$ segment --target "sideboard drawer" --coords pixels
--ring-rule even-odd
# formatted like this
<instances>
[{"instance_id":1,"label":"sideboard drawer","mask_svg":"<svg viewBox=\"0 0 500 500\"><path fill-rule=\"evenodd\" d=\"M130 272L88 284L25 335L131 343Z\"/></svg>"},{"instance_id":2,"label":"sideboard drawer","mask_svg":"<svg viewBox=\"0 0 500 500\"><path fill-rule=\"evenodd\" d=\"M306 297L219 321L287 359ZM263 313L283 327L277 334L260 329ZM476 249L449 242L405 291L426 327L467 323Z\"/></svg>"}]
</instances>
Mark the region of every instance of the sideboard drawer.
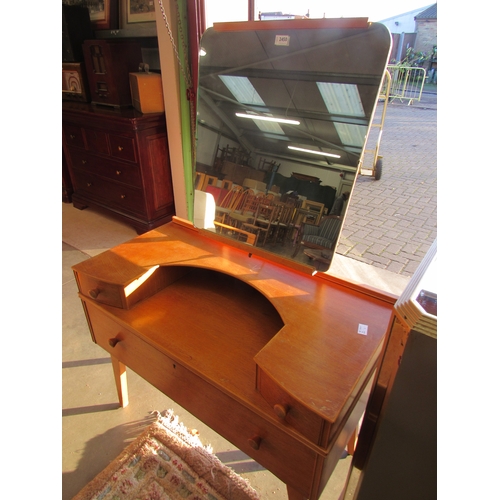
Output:
<instances>
[{"instance_id":1,"label":"sideboard drawer","mask_svg":"<svg viewBox=\"0 0 500 500\"><path fill-rule=\"evenodd\" d=\"M63 126L63 130L65 141L68 146L73 146L81 148L85 148L85 144L84 135L82 130L79 126L71 124L67 124Z\"/></svg>"},{"instance_id":2,"label":"sideboard drawer","mask_svg":"<svg viewBox=\"0 0 500 500\"><path fill-rule=\"evenodd\" d=\"M102 200L108 205L112 206L119 210L125 211L134 214L145 215L144 199L141 190L126 185L114 183L96 175L89 174L85 172L74 170L74 185L75 193L83 192L97 201Z\"/></svg>"},{"instance_id":3,"label":"sideboard drawer","mask_svg":"<svg viewBox=\"0 0 500 500\"><path fill-rule=\"evenodd\" d=\"M279 428L279 424L265 419L173 359L163 353L153 345L142 339L134 332L116 321L91 301L83 299L94 341L117 359L171 398L264 467L269 468L280 479L308 497L313 487L315 468L320 466L323 459L313 450L295 436Z\"/></svg>"},{"instance_id":4,"label":"sideboard drawer","mask_svg":"<svg viewBox=\"0 0 500 500\"><path fill-rule=\"evenodd\" d=\"M133 162L137 162L135 143L132 138L116 135L109 134L111 149L111 155L119 159Z\"/></svg>"},{"instance_id":5,"label":"sideboard drawer","mask_svg":"<svg viewBox=\"0 0 500 500\"><path fill-rule=\"evenodd\" d=\"M101 175L106 177L112 180L133 186L142 187L142 183L141 174L138 166L133 164L115 161L91 154L87 151L74 148L69 148L70 154L74 168L82 169L90 173Z\"/></svg>"},{"instance_id":6,"label":"sideboard drawer","mask_svg":"<svg viewBox=\"0 0 500 500\"><path fill-rule=\"evenodd\" d=\"M85 128L85 134L87 141L87 150L106 155L110 155L110 148L108 138L108 134L103 130L97 129Z\"/></svg>"}]
</instances>

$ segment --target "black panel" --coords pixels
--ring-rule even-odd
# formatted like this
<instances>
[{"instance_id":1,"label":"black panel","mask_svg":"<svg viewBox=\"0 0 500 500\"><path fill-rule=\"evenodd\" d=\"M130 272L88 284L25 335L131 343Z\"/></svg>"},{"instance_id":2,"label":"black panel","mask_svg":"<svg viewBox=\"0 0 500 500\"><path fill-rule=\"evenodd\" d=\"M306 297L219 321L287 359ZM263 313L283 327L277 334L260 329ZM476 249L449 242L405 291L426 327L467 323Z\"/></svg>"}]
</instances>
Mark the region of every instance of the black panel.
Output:
<instances>
[{"instance_id":1,"label":"black panel","mask_svg":"<svg viewBox=\"0 0 500 500\"><path fill-rule=\"evenodd\" d=\"M62 62L81 62L84 60L82 46L83 41L89 39L93 39L93 32L91 26L90 15L87 7L75 5L68 5L62 4Z\"/></svg>"}]
</instances>

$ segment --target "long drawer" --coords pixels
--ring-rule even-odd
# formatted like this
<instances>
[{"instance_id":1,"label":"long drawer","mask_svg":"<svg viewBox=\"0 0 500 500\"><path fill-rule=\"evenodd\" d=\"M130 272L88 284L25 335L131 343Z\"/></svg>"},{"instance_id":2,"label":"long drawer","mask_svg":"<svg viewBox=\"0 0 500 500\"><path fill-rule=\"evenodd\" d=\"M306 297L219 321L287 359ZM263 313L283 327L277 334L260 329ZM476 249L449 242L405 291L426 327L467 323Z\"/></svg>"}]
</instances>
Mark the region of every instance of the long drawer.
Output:
<instances>
[{"instance_id":1,"label":"long drawer","mask_svg":"<svg viewBox=\"0 0 500 500\"><path fill-rule=\"evenodd\" d=\"M93 154L87 151L74 148L69 148L70 155L74 168L87 171L89 173L97 174L108 178L112 180L133 186L142 187L142 183L141 174L139 168L136 164L130 164L123 162L116 161Z\"/></svg>"},{"instance_id":2,"label":"long drawer","mask_svg":"<svg viewBox=\"0 0 500 500\"><path fill-rule=\"evenodd\" d=\"M101 200L108 206L112 206L119 210L143 216L146 215L145 202L143 192L141 189L119 183L116 183L102 177L79 170L73 169L74 189L76 193L80 192L97 201Z\"/></svg>"},{"instance_id":3,"label":"long drawer","mask_svg":"<svg viewBox=\"0 0 500 500\"><path fill-rule=\"evenodd\" d=\"M278 478L304 495L309 497L313 488L313 483L318 476L316 469L322 466L325 459L292 435L285 432L281 426L263 418L246 406L207 381L202 376L191 371L141 338L134 332L116 321L91 301L81 296L87 316L94 341L112 355L169 397L179 404L260 464L272 471Z\"/></svg>"}]
</instances>

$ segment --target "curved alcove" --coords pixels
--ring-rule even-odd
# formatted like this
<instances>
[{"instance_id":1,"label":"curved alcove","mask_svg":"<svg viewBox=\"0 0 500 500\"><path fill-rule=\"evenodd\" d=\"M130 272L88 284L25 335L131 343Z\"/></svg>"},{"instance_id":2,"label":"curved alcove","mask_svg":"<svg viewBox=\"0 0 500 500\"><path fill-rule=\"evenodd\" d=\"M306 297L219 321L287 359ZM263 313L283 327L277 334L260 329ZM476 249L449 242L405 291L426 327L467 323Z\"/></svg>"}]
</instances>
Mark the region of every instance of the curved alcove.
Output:
<instances>
[{"instance_id":1,"label":"curved alcove","mask_svg":"<svg viewBox=\"0 0 500 500\"><path fill-rule=\"evenodd\" d=\"M196 365L197 369L224 385L238 386L243 393L254 389L256 368L253 358L285 325L272 303L259 291L245 282L228 274L202 267L178 266L161 266L159 272L170 276L165 287L157 293L134 307L137 317L148 318L148 334L152 340L168 348L170 353L176 353L180 360L189 364ZM238 374L234 370L234 366L238 366Z\"/></svg>"}]
</instances>

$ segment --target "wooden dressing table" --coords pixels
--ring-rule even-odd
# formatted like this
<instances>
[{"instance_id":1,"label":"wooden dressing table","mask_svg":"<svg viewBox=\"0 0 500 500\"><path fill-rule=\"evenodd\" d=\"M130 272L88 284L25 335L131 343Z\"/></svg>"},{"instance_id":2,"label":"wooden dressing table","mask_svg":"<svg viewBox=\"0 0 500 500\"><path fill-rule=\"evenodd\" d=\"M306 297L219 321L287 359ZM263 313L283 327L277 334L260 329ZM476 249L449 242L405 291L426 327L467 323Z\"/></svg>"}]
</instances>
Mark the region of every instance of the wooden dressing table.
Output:
<instances>
[{"instance_id":1,"label":"wooden dressing table","mask_svg":"<svg viewBox=\"0 0 500 500\"><path fill-rule=\"evenodd\" d=\"M238 242L231 243L215 234L196 229L188 222L175 217L172 221L73 267L92 339L111 355L121 406L128 405L125 370L127 366L286 483L290 499L318 499L364 411L396 297L321 273L312 276L307 268L285 266L279 258L259 256L254 248Z\"/></svg>"}]
</instances>

